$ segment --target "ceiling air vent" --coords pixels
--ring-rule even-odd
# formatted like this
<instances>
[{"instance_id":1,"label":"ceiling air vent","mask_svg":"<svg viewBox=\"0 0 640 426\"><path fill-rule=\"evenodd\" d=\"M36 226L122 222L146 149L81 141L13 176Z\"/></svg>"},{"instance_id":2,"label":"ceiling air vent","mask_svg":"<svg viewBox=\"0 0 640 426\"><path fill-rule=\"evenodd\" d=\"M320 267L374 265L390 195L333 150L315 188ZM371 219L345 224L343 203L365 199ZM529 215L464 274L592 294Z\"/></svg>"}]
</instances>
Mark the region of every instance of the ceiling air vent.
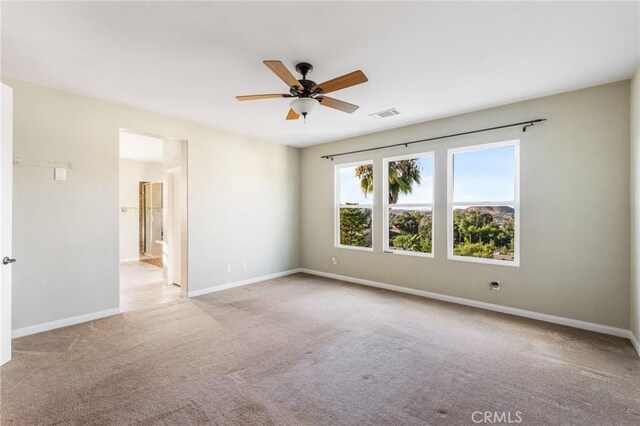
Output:
<instances>
[{"instance_id":1,"label":"ceiling air vent","mask_svg":"<svg viewBox=\"0 0 640 426\"><path fill-rule=\"evenodd\" d=\"M369 115L375 119L379 119L386 118L398 115L401 113L395 108L391 108L386 110L385 110L374 113Z\"/></svg>"}]
</instances>

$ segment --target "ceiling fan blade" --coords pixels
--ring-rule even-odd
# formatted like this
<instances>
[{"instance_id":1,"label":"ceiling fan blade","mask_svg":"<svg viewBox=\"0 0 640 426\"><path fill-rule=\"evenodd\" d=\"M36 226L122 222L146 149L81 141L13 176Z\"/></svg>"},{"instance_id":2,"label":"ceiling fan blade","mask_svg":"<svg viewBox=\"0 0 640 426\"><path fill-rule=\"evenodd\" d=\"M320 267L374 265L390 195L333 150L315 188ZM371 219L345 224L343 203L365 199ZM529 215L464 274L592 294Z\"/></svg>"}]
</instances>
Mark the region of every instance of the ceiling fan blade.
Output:
<instances>
[{"instance_id":1,"label":"ceiling fan blade","mask_svg":"<svg viewBox=\"0 0 640 426\"><path fill-rule=\"evenodd\" d=\"M250 95L236 96L236 99L240 101L255 100L263 99L280 98L284 98L291 97L291 95L285 94L262 94L258 95Z\"/></svg>"},{"instance_id":2,"label":"ceiling fan blade","mask_svg":"<svg viewBox=\"0 0 640 426\"><path fill-rule=\"evenodd\" d=\"M322 93L328 93L363 83L368 81L368 79L360 69L356 71L352 72L317 85L313 90L317 88L322 89Z\"/></svg>"},{"instance_id":3,"label":"ceiling fan blade","mask_svg":"<svg viewBox=\"0 0 640 426\"><path fill-rule=\"evenodd\" d=\"M286 68L282 62L278 61L267 60L262 62L282 80L290 87L296 86L300 88L302 87L300 83L290 71Z\"/></svg>"},{"instance_id":4,"label":"ceiling fan blade","mask_svg":"<svg viewBox=\"0 0 640 426\"><path fill-rule=\"evenodd\" d=\"M359 106L352 104L339 100L332 98L324 96L320 96L315 99L320 100L320 105L331 108L336 109L348 113L352 113L357 110Z\"/></svg>"},{"instance_id":5,"label":"ceiling fan blade","mask_svg":"<svg viewBox=\"0 0 640 426\"><path fill-rule=\"evenodd\" d=\"M293 109L290 109L286 117L286 120L296 120L298 119L300 115L296 113Z\"/></svg>"}]
</instances>

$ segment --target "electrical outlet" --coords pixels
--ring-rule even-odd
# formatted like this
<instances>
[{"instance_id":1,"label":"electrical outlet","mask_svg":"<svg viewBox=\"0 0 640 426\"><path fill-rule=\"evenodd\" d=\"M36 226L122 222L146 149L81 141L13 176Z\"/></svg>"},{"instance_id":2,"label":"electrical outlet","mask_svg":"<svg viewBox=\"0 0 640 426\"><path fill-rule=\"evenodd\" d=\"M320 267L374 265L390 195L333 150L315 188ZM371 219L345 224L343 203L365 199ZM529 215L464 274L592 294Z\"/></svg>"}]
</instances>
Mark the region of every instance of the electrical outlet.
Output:
<instances>
[{"instance_id":1,"label":"electrical outlet","mask_svg":"<svg viewBox=\"0 0 640 426\"><path fill-rule=\"evenodd\" d=\"M498 281L492 281L489 286L490 291L499 291L501 288L501 283Z\"/></svg>"},{"instance_id":2,"label":"electrical outlet","mask_svg":"<svg viewBox=\"0 0 640 426\"><path fill-rule=\"evenodd\" d=\"M335 256L331 258L331 260L333 265L337 265L338 263L338 261L337 256L336 258Z\"/></svg>"},{"instance_id":3,"label":"electrical outlet","mask_svg":"<svg viewBox=\"0 0 640 426\"><path fill-rule=\"evenodd\" d=\"M242 270L246 270L247 268L247 262L242 262L241 267Z\"/></svg>"},{"instance_id":4,"label":"electrical outlet","mask_svg":"<svg viewBox=\"0 0 640 426\"><path fill-rule=\"evenodd\" d=\"M227 264L226 267L226 272L230 273L232 270L232 266L231 264Z\"/></svg>"}]
</instances>

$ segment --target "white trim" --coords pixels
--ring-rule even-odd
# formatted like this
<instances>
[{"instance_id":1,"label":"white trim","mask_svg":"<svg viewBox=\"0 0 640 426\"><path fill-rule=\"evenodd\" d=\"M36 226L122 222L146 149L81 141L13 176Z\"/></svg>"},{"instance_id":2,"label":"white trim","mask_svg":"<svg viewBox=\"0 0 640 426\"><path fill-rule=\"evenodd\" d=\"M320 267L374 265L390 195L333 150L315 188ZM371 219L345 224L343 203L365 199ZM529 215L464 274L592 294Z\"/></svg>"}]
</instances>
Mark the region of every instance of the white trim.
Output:
<instances>
[{"instance_id":1,"label":"white trim","mask_svg":"<svg viewBox=\"0 0 640 426\"><path fill-rule=\"evenodd\" d=\"M463 146L455 148L449 148L448 152L454 153L467 152L480 151L488 149L502 148L504 147L513 146L515 143L519 143L519 139L514 139L512 140L500 141L496 142L476 144L476 145Z\"/></svg>"},{"instance_id":2,"label":"white trim","mask_svg":"<svg viewBox=\"0 0 640 426\"><path fill-rule=\"evenodd\" d=\"M457 261L515 267L520 267L520 139L453 148L447 150L447 259ZM469 206L482 205L489 206L513 205L514 211L514 261L509 261L468 256L461 256L453 254L453 210L456 205L465 205ZM507 147L514 146L514 200L508 201L483 201L476 204L472 201L466 202L453 202L454 182L454 169L453 158L455 153L479 151Z\"/></svg>"},{"instance_id":3,"label":"white trim","mask_svg":"<svg viewBox=\"0 0 640 426\"><path fill-rule=\"evenodd\" d=\"M299 272L363 285L439 300L517 316L563 325L620 337L631 339L634 346L638 342L633 342L632 335L630 330L558 316L546 314L500 305L432 292L389 284L358 278L319 271L304 268L300 268Z\"/></svg>"},{"instance_id":4,"label":"white trim","mask_svg":"<svg viewBox=\"0 0 640 426\"><path fill-rule=\"evenodd\" d=\"M409 256L425 258L434 258L434 253L417 252L406 250L401 250L387 249L382 252L388 254L395 254L405 256ZM433 252L433 248L432 246L432 250Z\"/></svg>"},{"instance_id":5,"label":"white trim","mask_svg":"<svg viewBox=\"0 0 640 426\"><path fill-rule=\"evenodd\" d=\"M136 257L134 258L123 258L119 260L120 263L124 263L128 262L139 261L141 260L140 257Z\"/></svg>"},{"instance_id":6,"label":"white trim","mask_svg":"<svg viewBox=\"0 0 640 426\"><path fill-rule=\"evenodd\" d=\"M12 337L13 339L43 332L82 323L120 314L121 312L119 308L115 308L113 309L105 310L62 319L16 329L12 330Z\"/></svg>"},{"instance_id":7,"label":"white trim","mask_svg":"<svg viewBox=\"0 0 640 426\"><path fill-rule=\"evenodd\" d=\"M515 206L515 201L511 200L512 201L482 201L476 202L472 201L460 202L453 202L450 204L454 207L461 206L459 207L481 206L490 206L488 207L496 206L500 206L504 205Z\"/></svg>"},{"instance_id":8,"label":"white trim","mask_svg":"<svg viewBox=\"0 0 640 426\"><path fill-rule=\"evenodd\" d=\"M334 248L352 250L363 251L372 252L374 251L373 247L350 246L347 245L338 244L334 246Z\"/></svg>"},{"instance_id":9,"label":"white trim","mask_svg":"<svg viewBox=\"0 0 640 426\"><path fill-rule=\"evenodd\" d=\"M299 268L275 273L246 279L244 280L227 283L209 287L200 290L188 291L187 295L189 298L220 291L238 287L246 285L290 275L301 272Z\"/></svg>"},{"instance_id":10,"label":"white trim","mask_svg":"<svg viewBox=\"0 0 640 426\"><path fill-rule=\"evenodd\" d=\"M463 256L450 254L447 259L450 260L466 262L493 265L512 267L519 267L520 265L514 261L486 258L470 256Z\"/></svg>"},{"instance_id":11,"label":"white trim","mask_svg":"<svg viewBox=\"0 0 640 426\"><path fill-rule=\"evenodd\" d=\"M630 330L629 333L629 338L639 356L640 356L640 342L636 337Z\"/></svg>"},{"instance_id":12,"label":"white trim","mask_svg":"<svg viewBox=\"0 0 640 426\"><path fill-rule=\"evenodd\" d=\"M416 257L434 258L435 254L435 181L436 172L435 151L426 152L390 157L386 157L382 159L383 186L382 195L382 222L383 230L382 234L383 240L383 252ZM388 199L389 185L388 172L389 168L388 166L389 162L406 160L420 158L430 158L432 164L431 187L431 203L424 203L420 204L410 203L405 203L389 204ZM432 245L430 253L416 252L394 249L389 246L389 209L396 207L400 209L404 208L427 209L431 211L432 228L431 233Z\"/></svg>"},{"instance_id":13,"label":"white trim","mask_svg":"<svg viewBox=\"0 0 640 426\"><path fill-rule=\"evenodd\" d=\"M349 249L374 252L375 242L375 165L373 160L364 160L355 162L335 164L334 167L334 248ZM374 180L374 192L371 193L372 200L371 204L343 205L340 200L341 192L341 184L340 169L348 167L355 167L367 164L372 164ZM340 208L358 208L371 210L371 247L350 246L340 244L340 231L339 227L340 221Z\"/></svg>"},{"instance_id":14,"label":"white trim","mask_svg":"<svg viewBox=\"0 0 640 426\"><path fill-rule=\"evenodd\" d=\"M348 204L346 205L340 205L339 208L342 209L350 209L348 208L357 209L364 209L368 208L369 209L373 209L375 205L371 204Z\"/></svg>"}]
</instances>

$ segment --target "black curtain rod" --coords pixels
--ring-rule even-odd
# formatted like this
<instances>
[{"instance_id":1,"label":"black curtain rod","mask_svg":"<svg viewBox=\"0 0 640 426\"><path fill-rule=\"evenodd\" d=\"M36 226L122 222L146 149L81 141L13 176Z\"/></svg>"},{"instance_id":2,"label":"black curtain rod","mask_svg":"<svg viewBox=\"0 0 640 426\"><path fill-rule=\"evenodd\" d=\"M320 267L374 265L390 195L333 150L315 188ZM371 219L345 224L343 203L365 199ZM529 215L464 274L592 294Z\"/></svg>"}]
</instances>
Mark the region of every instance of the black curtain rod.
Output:
<instances>
[{"instance_id":1,"label":"black curtain rod","mask_svg":"<svg viewBox=\"0 0 640 426\"><path fill-rule=\"evenodd\" d=\"M523 126L522 131L525 132L527 128L532 126L537 123L545 121L548 119L536 119L532 120L487 128L452 134L413 141L388 145L384 146L351 151L321 156L324 159L329 159L333 161L334 157L364 152L374 151L402 146L408 147L409 145L442 139L489 131L494 130L518 126Z\"/></svg>"}]
</instances>

